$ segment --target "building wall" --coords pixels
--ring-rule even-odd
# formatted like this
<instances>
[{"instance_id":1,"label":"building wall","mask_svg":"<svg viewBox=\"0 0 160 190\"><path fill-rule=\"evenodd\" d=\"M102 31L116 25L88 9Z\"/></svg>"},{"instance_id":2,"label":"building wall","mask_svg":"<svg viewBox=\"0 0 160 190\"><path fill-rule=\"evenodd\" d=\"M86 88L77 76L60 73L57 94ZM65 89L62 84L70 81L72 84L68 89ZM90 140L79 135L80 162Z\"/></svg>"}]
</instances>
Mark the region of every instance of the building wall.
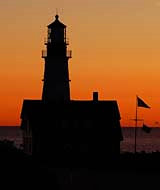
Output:
<instances>
[{"instance_id":1,"label":"building wall","mask_svg":"<svg viewBox=\"0 0 160 190\"><path fill-rule=\"evenodd\" d=\"M120 153L120 140L118 137L118 130L113 130L113 124L108 122L104 123L103 124L97 121L89 119L79 120L57 120L53 118L52 121L44 122L45 121L35 122L37 121L32 122L33 133L33 137L28 140L25 146L27 151L29 152L29 144L32 143L32 148L33 154L35 154L47 157L58 157L58 156L62 157L71 155L84 156L92 156L92 157L96 156L103 157L106 155L110 156L111 154L116 155ZM28 134L27 138L25 133L24 140L32 136L29 136L30 133L26 133Z\"/></svg>"},{"instance_id":2,"label":"building wall","mask_svg":"<svg viewBox=\"0 0 160 190\"><path fill-rule=\"evenodd\" d=\"M24 152L27 154L32 154L32 128L31 128L29 120L27 120L27 119L23 121L23 126L24 124L23 128L24 126L23 135L23 142Z\"/></svg>"}]
</instances>

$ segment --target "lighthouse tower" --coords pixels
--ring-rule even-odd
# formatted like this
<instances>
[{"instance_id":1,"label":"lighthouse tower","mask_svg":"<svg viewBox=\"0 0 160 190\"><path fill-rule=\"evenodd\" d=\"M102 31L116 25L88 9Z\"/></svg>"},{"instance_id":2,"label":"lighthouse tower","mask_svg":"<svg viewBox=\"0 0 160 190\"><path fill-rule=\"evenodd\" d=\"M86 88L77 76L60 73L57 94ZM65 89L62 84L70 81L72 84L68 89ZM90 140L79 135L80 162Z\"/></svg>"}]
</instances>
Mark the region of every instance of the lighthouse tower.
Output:
<instances>
[{"instance_id":1,"label":"lighthouse tower","mask_svg":"<svg viewBox=\"0 0 160 190\"><path fill-rule=\"evenodd\" d=\"M68 61L70 57L71 59L71 54L72 52L67 50L67 47L68 43L66 37L66 26L62 23L59 21L59 17L57 14L55 17L55 21L49 25L48 26L48 36L46 41L45 42L46 48L47 49L42 51L42 56L45 60L45 65L44 76L43 83L44 81L42 96L42 100L45 102L65 102L70 100L70 91L69 80Z\"/></svg>"}]
</instances>

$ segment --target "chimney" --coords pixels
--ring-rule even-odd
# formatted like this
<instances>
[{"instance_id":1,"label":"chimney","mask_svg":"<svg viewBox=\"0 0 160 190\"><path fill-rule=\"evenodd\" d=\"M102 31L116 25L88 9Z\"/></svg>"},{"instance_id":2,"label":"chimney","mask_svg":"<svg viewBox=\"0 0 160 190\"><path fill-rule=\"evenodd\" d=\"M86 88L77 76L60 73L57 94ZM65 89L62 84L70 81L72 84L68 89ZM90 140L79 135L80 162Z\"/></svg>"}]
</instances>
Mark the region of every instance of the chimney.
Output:
<instances>
[{"instance_id":1,"label":"chimney","mask_svg":"<svg viewBox=\"0 0 160 190\"><path fill-rule=\"evenodd\" d=\"M93 101L98 101L98 92L93 92Z\"/></svg>"}]
</instances>

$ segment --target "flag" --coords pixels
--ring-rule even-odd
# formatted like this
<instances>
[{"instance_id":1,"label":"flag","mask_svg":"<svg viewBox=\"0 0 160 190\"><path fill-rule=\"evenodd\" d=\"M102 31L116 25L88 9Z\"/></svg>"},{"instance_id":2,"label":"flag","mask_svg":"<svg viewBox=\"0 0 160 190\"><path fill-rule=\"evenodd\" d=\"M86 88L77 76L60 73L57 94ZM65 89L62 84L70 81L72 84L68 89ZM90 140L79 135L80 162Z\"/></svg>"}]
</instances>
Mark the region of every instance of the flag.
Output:
<instances>
[{"instance_id":1,"label":"flag","mask_svg":"<svg viewBox=\"0 0 160 190\"><path fill-rule=\"evenodd\" d=\"M151 129L151 128L144 124L143 123L142 129L144 132L149 133L150 133Z\"/></svg>"},{"instance_id":2,"label":"flag","mask_svg":"<svg viewBox=\"0 0 160 190\"><path fill-rule=\"evenodd\" d=\"M137 103L138 107L149 108L151 107L149 106L141 99L137 96Z\"/></svg>"}]
</instances>

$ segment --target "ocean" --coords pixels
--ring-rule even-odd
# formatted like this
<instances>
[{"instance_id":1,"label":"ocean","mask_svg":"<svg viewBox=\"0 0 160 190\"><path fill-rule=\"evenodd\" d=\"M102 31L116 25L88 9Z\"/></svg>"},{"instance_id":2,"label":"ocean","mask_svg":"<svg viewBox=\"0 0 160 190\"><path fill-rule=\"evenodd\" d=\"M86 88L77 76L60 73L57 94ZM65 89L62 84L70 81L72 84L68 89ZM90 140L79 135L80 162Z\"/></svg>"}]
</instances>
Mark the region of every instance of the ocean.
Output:
<instances>
[{"instance_id":1,"label":"ocean","mask_svg":"<svg viewBox=\"0 0 160 190\"><path fill-rule=\"evenodd\" d=\"M136 141L137 141L136 146L137 152L143 152L143 151L147 153L156 152L160 152L160 128L152 128L150 133L147 133L142 130L142 128L137 128L137 132ZM134 152L135 148L135 128L122 128L123 135L124 139L121 143L121 152Z\"/></svg>"},{"instance_id":2,"label":"ocean","mask_svg":"<svg viewBox=\"0 0 160 190\"><path fill-rule=\"evenodd\" d=\"M6 140L13 141L16 147L19 148L21 147L23 141L22 140L22 132L19 127L10 127L6 126L8 127L4 126L6 127L0 127L0 140Z\"/></svg>"},{"instance_id":3,"label":"ocean","mask_svg":"<svg viewBox=\"0 0 160 190\"><path fill-rule=\"evenodd\" d=\"M145 133L141 128L137 128L137 152L141 152L143 151L148 153L151 152L160 152L160 128L152 128L151 132L149 133ZM0 127L0 140L7 140L14 141L16 147L19 148L21 147L22 143L22 131L17 127ZM123 135L124 139L121 143L121 152L134 152L135 142L135 137L134 128L122 128Z\"/></svg>"}]
</instances>

